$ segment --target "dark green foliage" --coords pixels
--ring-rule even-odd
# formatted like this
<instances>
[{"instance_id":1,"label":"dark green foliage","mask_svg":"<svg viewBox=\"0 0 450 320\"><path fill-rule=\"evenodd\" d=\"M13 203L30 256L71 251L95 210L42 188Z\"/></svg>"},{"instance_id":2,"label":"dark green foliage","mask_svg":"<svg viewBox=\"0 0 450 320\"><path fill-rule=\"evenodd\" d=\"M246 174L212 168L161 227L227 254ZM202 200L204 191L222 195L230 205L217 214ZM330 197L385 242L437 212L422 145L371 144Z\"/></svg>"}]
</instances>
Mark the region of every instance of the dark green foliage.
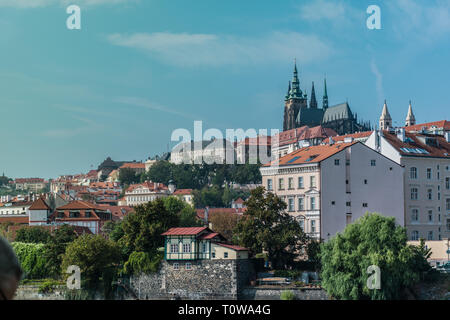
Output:
<instances>
[{"instance_id":1,"label":"dark green foliage","mask_svg":"<svg viewBox=\"0 0 450 320\"><path fill-rule=\"evenodd\" d=\"M50 241L51 239L51 235L49 231L41 227L36 226L34 227L25 227L20 229L16 231L16 236L15 241L19 242L30 243L46 243Z\"/></svg>"},{"instance_id":2,"label":"dark green foliage","mask_svg":"<svg viewBox=\"0 0 450 320\"><path fill-rule=\"evenodd\" d=\"M57 277L60 276L61 270L62 257L66 251L66 247L77 238L74 227L70 225L64 224L54 231L50 239L45 246L45 250L44 257L46 261L46 266L49 271L49 276Z\"/></svg>"},{"instance_id":3,"label":"dark green foliage","mask_svg":"<svg viewBox=\"0 0 450 320\"><path fill-rule=\"evenodd\" d=\"M24 273L25 279L39 279L47 277L50 273L47 267L46 261L44 257L45 255L45 249L44 244L13 242L12 246L18 258Z\"/></svg>"},{"instance_id":4,"label":"dark green foliage","mask_svg":"<svg viewBox=\"0 0 450 320\"><path fill-rule=\"evenodd\" d=\"M148 253L142 252L132 252L129 257L128 261L124 265L124 273L131 275L133 274L146 273L153 273L158 271L160 264L163 259L163 254L159 253L155 254L152 258Z\"/></svg>"},{"instance_id":5,"label":"dark green foliage","mask_svg":"<svg viewBox=\"0 0 450 320\"><path fill-rule=\"evenodd\" d=\"M385 300L400 299L405 289L411 286L419 280L422 266L416 262L424 260L423 256L418 255L418 250L407 244L407 238L405 229L395 224L395 218L385 217L375 213L365 215L354 223L347 226L343 233L337 235L321 246L322 278L322 285L331 296L338 299L380 299ZM367 268L372 265L377 265L381 271L381 289L368 289L367 284L368 275Z\"/></svg>"},{"instance_id":6,"label":"dark green foliage","mask_svg":"<svg viewBox=\"0 0 450 320\"><path fill-rule=\"evenodd\" d=\"M137 175L133 169L129 168L121 168L119 172L119 180L121 184L126 185L124 184L128 185L140 182L140 175Z\"/></svg>"},{"instance_id":7,"label":"dark green foliage","mask_svg":"<svg viewBox=\"0 0 450 320\"><path fill-rule=\"evenodd\" d=\"M234 232L234 241L240 245L248 248L254 253L259 253L263 251L267 251L269 260L275 268L283 269L293 265L294 259L297 255L306 245L307 238L300 226L295 219L285 212L286 204L278 197L272 193L266 193L264 187L259 187L251 191L251 197L246 201L247 209L243 216L239 221Z\"/></svg>"},{"instance_id":8,"label":"dark green foliage","mask_svg":"<svg viewBox=\"0 0 450 320\"><path fill-rule=\"evenodd\" d=\"M64 275L69 265L75 265L80 267L83 284L84 282L89 289L95 287L104 280L106 274L111 274L111 268L115 268L119 265L121 256L120 249L116 243L110 240L106 239L100 235L84 235L79 237L67 246L62 262L62 272ZM103 285L108 286L108 281L103 281ZM110 282L111 278L107 278Z\"/></svg>"}]
</instances>

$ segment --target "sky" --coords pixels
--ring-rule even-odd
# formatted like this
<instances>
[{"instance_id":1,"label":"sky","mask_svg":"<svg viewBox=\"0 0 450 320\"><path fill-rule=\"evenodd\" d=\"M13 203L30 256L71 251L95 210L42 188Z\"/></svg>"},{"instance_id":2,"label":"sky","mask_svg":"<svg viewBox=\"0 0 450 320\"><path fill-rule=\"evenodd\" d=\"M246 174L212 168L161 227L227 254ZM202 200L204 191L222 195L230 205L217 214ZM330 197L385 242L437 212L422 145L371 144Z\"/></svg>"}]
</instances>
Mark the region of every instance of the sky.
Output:
<instances>
[{"instance_id":1,"label":"sky","mask_svg":"<svg viewBox=\"0 0 450 320\"><path fill-rule=\"evenodd\" d=\"M296 58L300 74L300 88L310 94L313 80L320 105L323 93L323 80L326 74L330 105L348 101L357 117L377 124L385 98L395 125L403 125L410 99L418 123L450 119L449 69L450 47L450 0L343 1L331 0L245 0L195 0L0 0L0 170L11 178L30 177L54 178L59 175L86 172L97 167L108 156L115 160L143 160L166 151L175 145L170 139L174 129L185 128L193 133L194 121L203 121L203 129L216 128L224 132L228 129L282 129L284 98ZM381 10L381 30L369 30L366 25L368 5L377 4ZM72 3L81 8L81 30L69 30L65 23L69 16L66 9Z\"/></svg>"}]
</instances>

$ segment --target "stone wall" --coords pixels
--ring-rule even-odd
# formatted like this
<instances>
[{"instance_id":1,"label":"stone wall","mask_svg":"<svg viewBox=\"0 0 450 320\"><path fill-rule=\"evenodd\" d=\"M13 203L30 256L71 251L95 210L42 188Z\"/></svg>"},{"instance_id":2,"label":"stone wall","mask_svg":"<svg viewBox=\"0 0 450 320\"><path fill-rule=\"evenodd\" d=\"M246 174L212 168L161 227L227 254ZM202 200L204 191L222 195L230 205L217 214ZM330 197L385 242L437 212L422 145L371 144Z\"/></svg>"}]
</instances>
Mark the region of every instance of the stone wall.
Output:
<instances>
[{"instance_id":1,"label":"stone wall","mask_svg":"<svg viewBox=\"0 0 450 320\"><path fill-rule=\"evenodd\" d=\"M296 300L330 300L325 290L317 288L284 288L286 289L278 288L265 288L251 287L247 287L242 289L240 295L240 299L247 300L280 300L281 293L286 290L292 291L295 295Z\"/></svg>"},{"instance_id":2,"label":"stone wall","mask_svg":"<svg viewBox=\"0 0 450 320\"><path fill-rule=\"evenodd\" d=\"M39 292L39 286L35 285L22 285L18 287L14 300L64 300L64 287L58 288L52 293L43 294Z\"/></svg>"},{"instance_id":3,"label":"stone wall","mask_svg":"<svg viewBox=\"0 0 450 320\"><path fill-rule=\"evenodd\" d=\"M146 275L142 275L130 278L130 287L139 299L190 299L194 300L205 299L237 299L240 289L247 285L254 272L251 264L249 260L195 260L193 261L163 261L158 273ZM186 270L186 262L190 263L192 269ZM178 271L173 265L178 262Z\"/></svg>"}]
</instances>

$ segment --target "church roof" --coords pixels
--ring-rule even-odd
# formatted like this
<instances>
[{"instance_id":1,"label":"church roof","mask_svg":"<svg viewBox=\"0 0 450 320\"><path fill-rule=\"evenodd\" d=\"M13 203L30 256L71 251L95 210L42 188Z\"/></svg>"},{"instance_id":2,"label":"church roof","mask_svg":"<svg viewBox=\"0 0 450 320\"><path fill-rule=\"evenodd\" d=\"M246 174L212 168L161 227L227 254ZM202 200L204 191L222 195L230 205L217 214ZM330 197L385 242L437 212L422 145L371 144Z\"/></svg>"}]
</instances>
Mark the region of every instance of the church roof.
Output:
<instances>
[{"instance_id":1,"label":"church roof","mask_svg":"<svg viewBox=\"0 0 450 320\"><path fill-rule=\"evenodd\" d=\"M303 108L299 110L296 121L299 125L303 126L308 125L306 126L312 127L320 125L322 121L324 114L324 113L323 109L307 108Z\"/></svg>"},{"instance_id":2,"label":"church roof","mask_svg":"<svg viewBox=\"0 0 450 320\"><path fill-rule=\"evenodd\" d=\"M337 119L349 119L353 118L353 115L349 106L347 102L345 103L344 103L332 106L326 109L323 116L323 123L329 122L333 121Z\"/></svg>"}]
</instances>

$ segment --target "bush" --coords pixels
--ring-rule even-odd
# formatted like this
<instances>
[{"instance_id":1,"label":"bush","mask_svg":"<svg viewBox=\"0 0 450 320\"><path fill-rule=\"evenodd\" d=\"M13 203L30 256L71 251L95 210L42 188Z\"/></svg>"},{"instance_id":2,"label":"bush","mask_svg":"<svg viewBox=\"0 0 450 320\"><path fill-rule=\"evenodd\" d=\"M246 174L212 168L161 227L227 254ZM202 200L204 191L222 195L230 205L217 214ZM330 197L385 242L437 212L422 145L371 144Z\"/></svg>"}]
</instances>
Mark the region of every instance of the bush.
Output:
<instances>
[{"instance_id":1,"label":"bush","mask_svg":"<svg viewBox=\"0 0 450 320\"><path fill-rule=\"evenodd\" d=\"M54 292L55 288L59 285L59 282L52 280L51 280L43 282L39 287L39 291L38 292L43 294L50 293Z\"/></svg>"},{"instance_id":2,"label":"bush","mask_svg":"<svg viewBox=\"0 0 450 320\"><path fill-rule=\"evenodd\" d=\"M289 290L285 290L284 292L283 290L280 296L280 299L283 300L295 300L295 295L293 291Z\"/></svg>"},{"instance_id":3,"label":"bush","mask_svg":"<svg viewBox=\"0 0 450 320\"><path fill-rule=\"evenodd\" d=\"M140 273L153 273L159 271L159 266L163 258L163 254L159 253L152 257L147 253L134 251L130 255L128 261L125 262L123 270L125 274L132 275L136 275Z\"/></svg>"},{"instance_id":4,"label":"bush","mask_svg":"<svg viewBox=\"0 0 450 320\"><path fill-rule=\"evenodd\" d=\"M302 275L302 271L300 270L277 270L274 272L274 276L277 277L285 277L294 279L301 278Z\"/></svg>"},{"instance_id":5,"label":"bush","mask_svg":"<svg viewBox=\"0 0 450 320\"><path fill-rule=\"evenodd\" d=\"M51 273L47 266L46 261L44 257L45 252L45 248L44 244L27 243L17 242L13 242L12 246L18 258L25 275L25 278L30 279L41 279L46 277Z\"/></svg>"}]
</instances>

